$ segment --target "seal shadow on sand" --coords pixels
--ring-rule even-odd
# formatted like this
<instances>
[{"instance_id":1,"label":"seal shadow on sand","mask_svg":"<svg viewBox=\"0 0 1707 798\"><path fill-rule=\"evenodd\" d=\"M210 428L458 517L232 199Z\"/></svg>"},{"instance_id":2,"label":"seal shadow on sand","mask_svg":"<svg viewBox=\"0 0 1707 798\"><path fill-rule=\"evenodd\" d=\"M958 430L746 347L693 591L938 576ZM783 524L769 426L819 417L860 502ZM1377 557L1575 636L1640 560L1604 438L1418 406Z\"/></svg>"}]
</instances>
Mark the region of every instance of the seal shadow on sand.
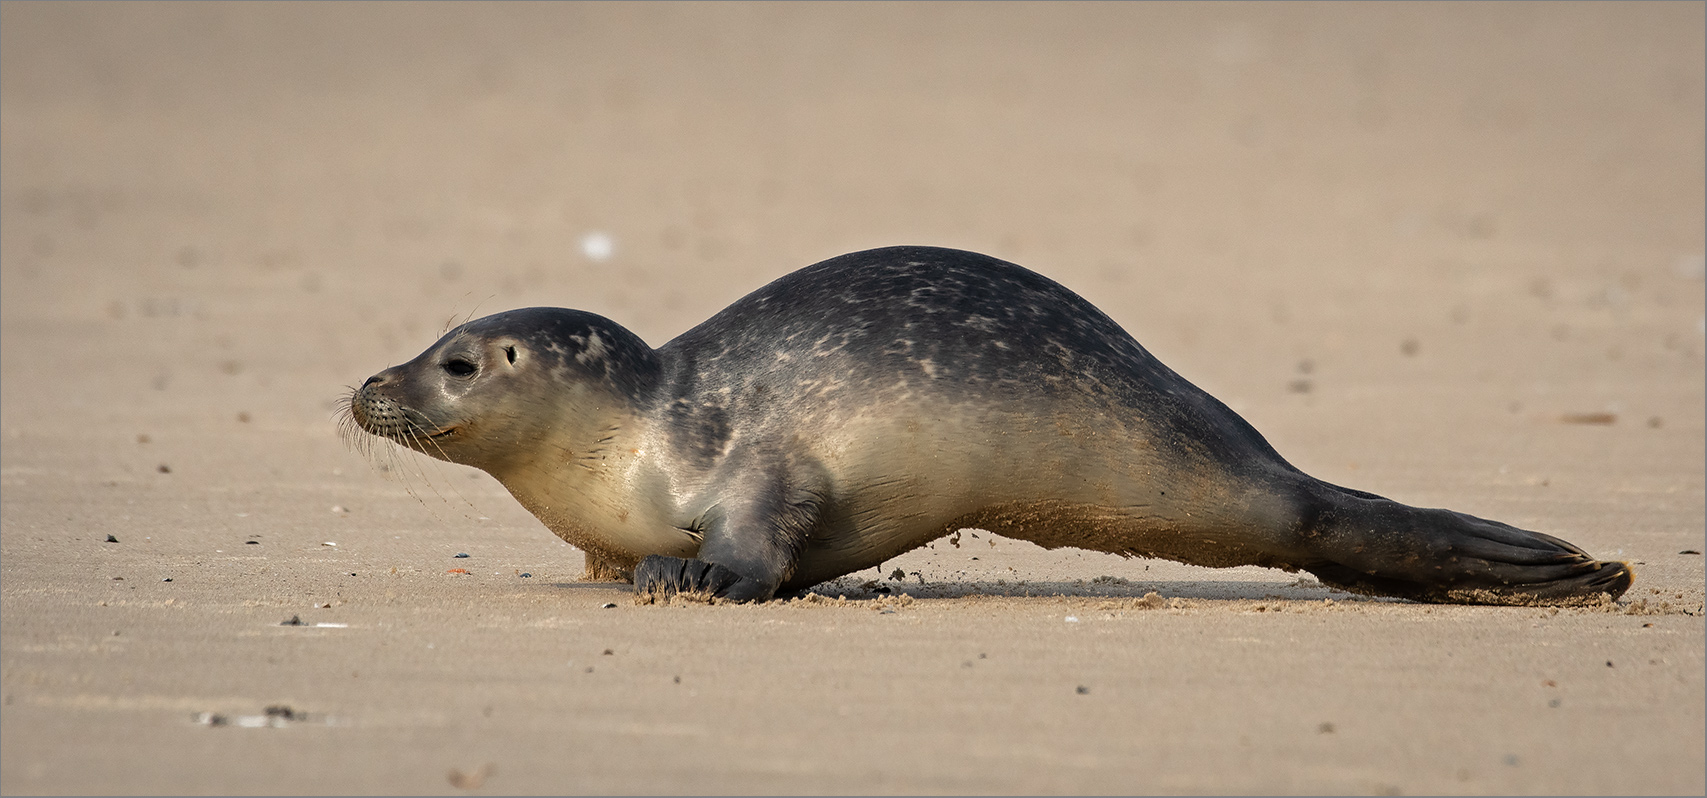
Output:
<instances>
[{"instance_id":1,"label":"seal shadow on sand","mask_svg":"<svg viewBox=\"0 0 1707 798\"><path fill-rule=\"evenodd\" d=\"M1341 591L1306 577L1287 582L1232 580L1137 580L1108 576L1073 580L973 579L922 583L911 573L906 581L851 576L825 582L796 593L780 595L768 603L780 603L816 596L828 599L877 600L907 596L915 600L944 599L948 600L981 597L1024 599L1080 598L1117 600L1142 599L1154 594L1162 598L1216 601L1248 601L1263 600L1318 601L1330 599L1337 603L1412 604L1404 599L1368 596ZM551 588L569 591L608 590L628 594L634 589L628 582L550 582Z\"/></svg>"}]
</instances>

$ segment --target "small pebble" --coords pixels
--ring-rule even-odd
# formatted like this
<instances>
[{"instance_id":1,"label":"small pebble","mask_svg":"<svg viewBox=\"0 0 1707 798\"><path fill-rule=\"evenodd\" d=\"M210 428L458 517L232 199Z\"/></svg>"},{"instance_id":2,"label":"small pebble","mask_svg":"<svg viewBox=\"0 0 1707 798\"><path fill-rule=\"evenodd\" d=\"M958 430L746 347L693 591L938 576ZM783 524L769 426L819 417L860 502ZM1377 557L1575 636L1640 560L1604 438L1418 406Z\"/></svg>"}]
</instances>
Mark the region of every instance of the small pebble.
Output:
<instances>
[{"instance_id":1,"label":"small pebble","mask_svg":"<svg viewBox=\"0 0 1707 798\"><path fill-rule=\"evenodd\" d=\"M304 625L302 621L298 615L294 615L289 619L278 624L284 626L300 626Z\"/></svg>"},{"instance_id":2,"label":"small pebble","mask_svg":"<svg viewBox=\"0 0 1707 798\"><path fill-rule=\"evenodd\" d=\"M166 464L160 464L157 468L158 473L167 474L171 473L170 467Z\"/></svg>"},{"instance_id":3,"label":"small pebble","mask_svg":"<svg viewBox=\"0 0 1707 798\"><path fill-rule=\"evenodd\" d=\"M602 609L607 609L616 608L618 604L612 603L606 603L602 605ZM608 651L605 653L609 653Z\"/></svg>"},{"instance_id":4,"label":"small pebble","mask_svg":"<svg viewBox=\"0 0 1707 798\"><path fill-rule=\"evenodd\" d=\"M1085 695L1090 692L1088 687L1084 686L1077 686L1075 693L1081 695Z\"/></svg>"},{"instance_id":5,"label":"small pebble","mask_svg":"<svg viewBox=\"0 0 1707 798\"><path fill-rule=\"evenodd\" d=\"M1072 623L1077 623L1081 621L1075 616L1065 616L1065 622Z\"/></svg>"},{"instance_id":6,"label":"small pebble","mask_svg":"<svg viewBox=\"0 0 1707 798\"><path fill-rule=\"evenodd\" d=\"M533 574L526 572L519 574L519 578L531 578ZM608 606L614 607L616 605L612 604Z\"/></svg>"},{"instance_id":7,"label":"small pebble","mask_svg":"<svg viewBox=\"0 0 1707 798\"><path fill-rule=\"evenodd\" d=\"M259 541L253 540L244 541L245 545L259 545Z\"/></svg>"},{"instance_id":8,"label":"small pebble","mask_svg":"<svg viewBox=\"0 0 1707 798\"><path fill-rule=\"evenodd\" d=\"M470 555L464 552L459 552L452 557L455 558L469 558Z\"/></svg>"},{"instance_id":9,"label":"small pebble","mask_svg":"<svg viewBox=\"0 0 1707 798\"><path fill-rule=\"evenodd\" d=\"M166 577L161 580L162 582L166 582L168 583L173 581L173 578L169 577Z\"/></svg>"},{"instance_id":10,"label":"small pebble","mask_svg":"<svg viewBox=\"0 0 1707 798\"><path fill-rule=\"evenodd\" d=\"M110 543L118 543L119 541L114 535L108 534L106 538L105 542Z\"/></svg>"}]
</instances>

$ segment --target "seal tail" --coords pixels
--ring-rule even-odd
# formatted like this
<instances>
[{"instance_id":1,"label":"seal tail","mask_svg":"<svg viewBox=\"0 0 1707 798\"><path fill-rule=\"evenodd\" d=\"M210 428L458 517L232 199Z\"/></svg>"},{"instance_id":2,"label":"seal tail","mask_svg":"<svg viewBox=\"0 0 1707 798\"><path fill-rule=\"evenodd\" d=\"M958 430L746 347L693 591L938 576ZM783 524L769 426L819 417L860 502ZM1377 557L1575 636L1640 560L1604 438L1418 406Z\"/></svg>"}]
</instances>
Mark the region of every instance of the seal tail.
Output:
<instances>
[{"instance_id":1,"label":"seal tail","mask_svg":"<svg viewBox=\"0 0 1707 798\"><path fill-rule=\"evenodd\" d=\"M1449 510L1410 507L1376 495L1330 487L1335 492L1299 530L1306 548L1322 558L1301 566L1329 585L1354 592L1441 603L1515 605L1565 605L1605 603L1617 598L1629 589L1635 576L1627 563L1597 560L1579 547L1552 536Z\"/></svg>"}]
</instances>

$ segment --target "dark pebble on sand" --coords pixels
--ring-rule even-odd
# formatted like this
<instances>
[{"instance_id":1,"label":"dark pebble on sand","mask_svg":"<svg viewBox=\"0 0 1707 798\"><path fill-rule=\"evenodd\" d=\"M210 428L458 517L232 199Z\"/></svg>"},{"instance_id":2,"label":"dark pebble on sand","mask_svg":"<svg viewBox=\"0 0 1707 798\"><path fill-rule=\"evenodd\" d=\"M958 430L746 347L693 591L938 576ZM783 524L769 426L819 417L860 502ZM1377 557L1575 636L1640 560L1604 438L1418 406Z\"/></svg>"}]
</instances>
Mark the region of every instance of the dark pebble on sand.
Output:
<instances>
[{"instance_id":1,"label":"dark pebble on sand","mask_svg":"<svg viewBox=\"0 0 1707 798\"><path fill-rule=\"evenodd\" d=\"M281 622L279 625L284 626L300 626L305 625L298 615L293 615L290 619Z\"/></svg>"},{"instance_id":2,"label":"dark pebble on sand","mask_svg":"<svg viewBox=\"0 0 1707 798\"><path fill-rule=\"evenodd\" d=\"M158 472L163 474L167 474L171 473L170 467L166 464L160 464L157 468Z\"/></svg>"},{"instance_id":3,"label":"dark pebble on sand","mask_svg":"<svg viewBox=\"0 0 1707 798\"><path fill-rule=\"evenodd\" d=\"M612 603L606 603L602 605L602 609L607 609L616 608L618 604ZM606 653L610 653L607 649Z\"/></svg>"},{"instance_id":4,"label":"dark pebble on sand","mask_svg":"<svg viewBox=\"0 0 1707 798\"><path fill-rule=\"evenodd\" d=\"M464 552L459 552L452 557L455 558L468 558L471 556Z\"/></svg>"},{"instance_id":5,"label":"dark pebble on sand","mask_svg":"<svg viewBox=\"0 0 1707 798\"><path fill-rule=\"evenodd\" d=\"M173 578L169 577L165 577L160 581L168 583L173 581Z\"/></svg>"},{"instance_id":6,"label":"dark pebble on sand","mask_svg":"<svg viewBox=\"0 0 1707 798\"><path fill-rule=\"evenodd\" d=\"M244 541L245 545L259 545L259 541L253 540Z\"/></svg>"},{"instance_id":7,"label":"dark pebble on sand","mask_svg":"<svg viewBox=\"0 0 1707 798\"><path fill-rule=\"evenodd\" d=\"M106 538L105 542L110 543L118 543L119 541L114 535L108 534Z\"/></svg>"},{"instance_id":8,"label":"dark pebble on sand","mask_svg":"<svg viewBox=\"0 0 1707 798\"><path fill-rule=\"evenodd\" d=\"M519 578L531 578L533 574L526 572L519 574Z\"/></svg>"},{"instance_id":9,"label":"dark pebble on sand","mask_svg":"<svg viewBox=\"0 0 1707 798\"><path fill-rule=\"evenodd\" d=\"M1702 553L1699 551L1690 549L1686 549L1679 552L1680 555L1699 555Z\"/></svg>"},{"instance_id":10,"label":"dark pebble on sand","mask_svg":"<svg viewBox=\"0 0 1707 798\"><path fill-rule=\"evenodd\" d=\"M1084 686L1077 686L1075 693L1081 695L1085 695L1090 692L1088 687Z\"/></svg>"},{"instance_id":11,"label":"dark pebble on sand","mask_svg":"<svg viewBox=\"0 0 1707 798\"><path fill-rule=\"evenodd\" d=\"M614 650L606 648L608 649L603 650L602 655L614 655Z\"/></svg>"}]
</instances>

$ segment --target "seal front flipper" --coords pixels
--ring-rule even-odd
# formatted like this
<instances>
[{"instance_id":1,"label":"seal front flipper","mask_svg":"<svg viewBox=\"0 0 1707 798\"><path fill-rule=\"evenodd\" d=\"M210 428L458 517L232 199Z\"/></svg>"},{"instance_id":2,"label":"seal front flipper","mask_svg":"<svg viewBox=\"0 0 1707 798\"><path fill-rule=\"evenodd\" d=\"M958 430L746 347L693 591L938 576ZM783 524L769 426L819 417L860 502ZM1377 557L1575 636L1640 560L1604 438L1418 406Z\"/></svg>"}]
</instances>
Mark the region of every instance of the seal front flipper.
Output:
<instances>
[{"instance_id":1,"label":"seal front flipper","mask_svg":"<svg viewBox=\"0 0 1707 798\"><path fill-rule=\"evenodd\" d=\"M688 559L649 554L637 565L634 574L636 595L644 601L664 599L677 594L724 599L742 602L768 599L776 587L767 588L763 581L744 577L725 567L695 559Z\"/></svg>"},{"instance_id":2,"label":"seal front flipper","mask_svg":"<svg viewBox=\"0 0 1707 798\"><path fill-rule=\"evenodd\" d=\"M806 540L817 522L824 495L823 482L815 468L782 468L737 472L727 479L715 481L710 493L717 502L695 519L693 527L704 536L697 558L691 559L653 555L645 557L634 570L635 595L642 601L662 599L677 593L738 602L768 601L794 572ZM786 464L790 458L769 458Z\"/></svg>"},{"instance_id":3,"label":"seal front flipper","mask_svg":"<svg viewBox=\"0 0 1707 798\"><path fill-rule=\"evenodd\" d=\"M1305 546L1323 559L1301 565L1327 584L1354 592L1433 602L1514 605L1592 603L1620 597L1633 582L1633 573L1626 563L1599 561L1578 547L1555 537L1448 510L1410 507L1378 496L1330 487L1329 499L1300 531Z\"/></svg>"}]
</instances>

